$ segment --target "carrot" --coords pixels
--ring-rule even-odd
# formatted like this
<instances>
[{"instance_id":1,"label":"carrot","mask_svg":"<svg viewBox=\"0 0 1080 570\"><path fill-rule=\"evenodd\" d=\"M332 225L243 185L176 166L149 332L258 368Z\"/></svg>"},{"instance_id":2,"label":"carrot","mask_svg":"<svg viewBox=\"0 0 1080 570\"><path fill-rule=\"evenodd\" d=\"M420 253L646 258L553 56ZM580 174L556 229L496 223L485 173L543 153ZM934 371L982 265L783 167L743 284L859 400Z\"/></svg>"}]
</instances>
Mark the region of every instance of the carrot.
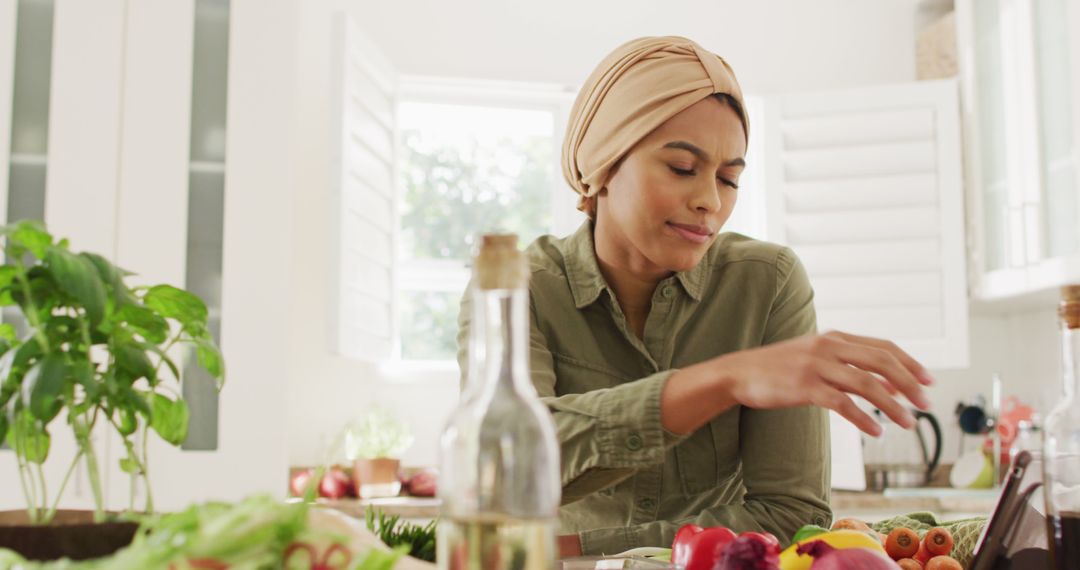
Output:
<instances>
[{"instance_id":1,"label":"carrot","mask_svg":"<svg viewBox=\"0 0 1080 570\"><path fill-rule=\"evenodd\" d=\"M894 560L898 560L915 556L919 549L920 541L917 533L911 529L904 527L896 527L887 536L884 546L887 554Z\"/></svg>"},{"instance_id":2,"label":"carrot","mask_svg":"<svg viewBox=\"0 0 1080 570\"><path fill-rule=\"evenodd\" d=\"M946 556L950 554L954 544L954 540L949 531L941 527L935 527L928 531L922 540L926 545L926 550L931 554L935 556Z\"/></svg>"},{"instance_id":3,"label":"carrot","mask_svg":"<svg viewBox=\"0 0 1080 570\"><path fill-rule=\"evenodd\" d=\"M904 558L897 561L897 563L901 570L923 570L924 568L923 564L919 561L912 558Z\"/></svg>"},{"instance_id":4,"label":"carrot","mask_svg":"<svg viewBox=\"0 0 1080 570\"><path fill-rule=\"evenodd\" d=\"M940 555L932 558L925 566L925 570L963 570L963 568L958 561L949 556Z\"/></svg>"}]
</instances>

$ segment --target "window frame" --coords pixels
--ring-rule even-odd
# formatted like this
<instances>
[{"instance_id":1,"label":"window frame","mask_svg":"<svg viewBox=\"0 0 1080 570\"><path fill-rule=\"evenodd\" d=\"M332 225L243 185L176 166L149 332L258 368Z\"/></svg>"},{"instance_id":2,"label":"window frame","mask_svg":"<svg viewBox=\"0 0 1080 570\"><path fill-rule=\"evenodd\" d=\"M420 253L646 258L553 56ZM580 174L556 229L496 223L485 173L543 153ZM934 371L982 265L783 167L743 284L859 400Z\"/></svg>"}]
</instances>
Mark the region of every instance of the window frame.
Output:
<instances>
[{"instance_id":1,"label":"window frame","mask_svg":"<svg viewBox=\"0 0 1080 570\"><path fill-rule=\"evenodd\" d=\"M425 103L550 111L554 119L552 145L554 183L550 190L551 234L565 235L574 231L584 219L576 209L577 197L561 180L561 151L563 135L578 88L550 83L518 82L402 75L399 80L394 114L400 113L401 103ZM407 292L445 292L464 291L470 276L469 264L453 260L405 260L399 247L394 250L396 268L393 286L395 333L392 357L383 368L388 371L401 372L446 371L458 369L456 359L426 359L406 358L402 356L401 295ZM394 166L396 232L400 236L404 194L400 174L401 164L397 162ZM402 157L402 151L399 121L395 120L395 157Z\"/></svg>"}]
</instances>

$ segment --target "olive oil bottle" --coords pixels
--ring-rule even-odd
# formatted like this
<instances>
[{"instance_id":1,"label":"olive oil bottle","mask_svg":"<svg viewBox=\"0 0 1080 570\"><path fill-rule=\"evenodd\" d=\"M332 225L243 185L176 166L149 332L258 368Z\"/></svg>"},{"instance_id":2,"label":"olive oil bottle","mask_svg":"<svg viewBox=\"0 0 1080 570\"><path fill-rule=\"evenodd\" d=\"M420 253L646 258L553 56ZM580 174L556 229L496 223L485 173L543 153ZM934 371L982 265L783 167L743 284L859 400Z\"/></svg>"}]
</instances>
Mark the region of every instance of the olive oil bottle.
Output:
<instances>
[{"instance_id":1,"label":"olive oil bottle","mask_svg":"<svg viewBox=\"0 0 1080 570\"><path fill-rule=\"evenodd\" d=\"M556 535L560 497L559 451L553 419L538 397L530 378L528 362L529 324L528 271L524 256L518 249L514 235L484 235L474 262L472 288L473 311L470 332L468 386L442 435L439 495L442 502L437 540L437 563L440 569L465 570L554 570L558 558Z\"/></svg>"}]
</instances>

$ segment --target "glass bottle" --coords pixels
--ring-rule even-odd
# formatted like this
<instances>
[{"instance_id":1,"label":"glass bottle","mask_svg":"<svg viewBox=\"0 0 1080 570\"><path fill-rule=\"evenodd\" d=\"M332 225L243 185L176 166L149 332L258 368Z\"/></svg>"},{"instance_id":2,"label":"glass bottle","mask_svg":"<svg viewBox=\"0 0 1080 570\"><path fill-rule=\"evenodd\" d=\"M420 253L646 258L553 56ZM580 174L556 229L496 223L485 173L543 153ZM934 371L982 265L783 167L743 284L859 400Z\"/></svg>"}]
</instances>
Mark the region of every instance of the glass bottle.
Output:
<instances>
[{"instance_id":1,"label":"glass bottle","mask_svg":"<svg viewBox=\"0 0 1080 570\"><path fill-rule=\"evenodd\" d=\"M1062 337L1062 345L1064 392L1062 400L1047 417L1044 426L1044 477L1049 539L1055 569L1080 569L1080 285L1062 287L1062 299L1059 309Z\"/></svg>"},{"instance_id":2,"label":"glass bottle","mask_svg":"<svg viewBox=\"0 0 1080 570\"><path fill-rule=\"evenodd\" d=\"M529 316L528 270L523 254L517 250L515 235L484 235L474 263L471 295L474 305L469 358L470 387L451 416L441 440L441 479L438 491L441 502L437 541L437 561L439 568L457 570L554 570L558 556L556 537L561 489L558 446L553 418L538 397L530 378L528 362Z\"/></svg>"}]
</instances>

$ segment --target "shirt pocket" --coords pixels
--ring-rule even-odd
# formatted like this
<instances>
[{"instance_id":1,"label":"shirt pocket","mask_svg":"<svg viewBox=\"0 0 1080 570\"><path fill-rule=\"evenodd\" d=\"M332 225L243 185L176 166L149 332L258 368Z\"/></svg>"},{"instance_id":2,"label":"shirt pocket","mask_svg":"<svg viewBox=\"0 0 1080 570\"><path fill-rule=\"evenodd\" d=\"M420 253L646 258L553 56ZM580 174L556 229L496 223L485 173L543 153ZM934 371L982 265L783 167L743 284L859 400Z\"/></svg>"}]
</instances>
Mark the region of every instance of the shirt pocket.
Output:
<instances>
[{"instance_id":1,"label":"shirt pocket","mask_svg":"<svg viewBox=\"0 0 1080 570\"><path fill-rule=\"evenodd\" d=\"M580 394L600 389L611 388L634 380L602 363L591 362L558 353L552 352L556 380L555 391L557 396L569 394Z\"/></svg>"},{"instance_id":2,"label":"shirt pocket","mask_svg":"<svg viewBox=\"0 0 1080 570\"><path fill-rule=\"evenodd\" d=\"M738 407L711 421L696 431L673 449L683 494L689 496L713 490L733 472L737 470L739 465L739 453Z\"/></svg>"}]
</instances>

